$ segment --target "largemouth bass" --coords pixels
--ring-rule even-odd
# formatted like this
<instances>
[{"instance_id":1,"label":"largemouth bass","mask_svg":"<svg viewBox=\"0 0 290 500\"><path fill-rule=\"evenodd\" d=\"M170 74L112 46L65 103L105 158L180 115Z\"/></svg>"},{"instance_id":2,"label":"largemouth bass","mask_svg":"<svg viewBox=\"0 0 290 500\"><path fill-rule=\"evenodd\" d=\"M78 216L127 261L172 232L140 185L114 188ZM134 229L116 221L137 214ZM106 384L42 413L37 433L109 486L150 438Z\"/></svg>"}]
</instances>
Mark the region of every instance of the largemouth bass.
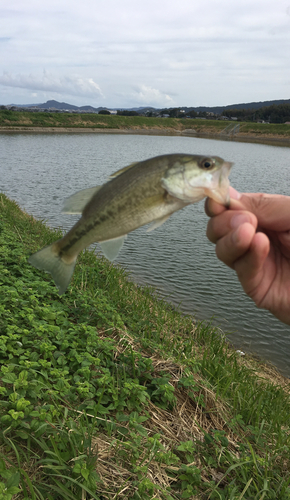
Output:
<instances>
[{"instance_id":1,"label":"largemouth bass","mask_svg":"<svg viewBox=\"0 0 290 500\"><path fill-rule=\"evenodd\" d=\"M109 260L114 260L122 247L127 234L144 225L154 222L149 231L157 228L167 220L170 215L179 210L208 196L224 205L229 204L229 181L228 177L232 164L218 157L208 157L195 155L171 154L156 157L127 166L113 174L104 185L79 191L67 199L64 206L64 213L82 213L81 218L64 237L29 257L29 261L32 265L51 274L60 293L63 294L69 285L79 253L95 241L99 243L104 254Z\"/></svg>"}]
</instances>

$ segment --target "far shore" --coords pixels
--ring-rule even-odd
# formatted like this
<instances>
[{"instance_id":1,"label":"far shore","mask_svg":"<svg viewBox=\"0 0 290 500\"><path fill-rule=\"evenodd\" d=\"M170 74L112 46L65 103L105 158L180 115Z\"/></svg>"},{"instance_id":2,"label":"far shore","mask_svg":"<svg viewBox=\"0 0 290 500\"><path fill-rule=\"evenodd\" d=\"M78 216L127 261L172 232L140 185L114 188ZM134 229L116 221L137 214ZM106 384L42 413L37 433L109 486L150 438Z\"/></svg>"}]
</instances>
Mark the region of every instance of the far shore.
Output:
<instances>
[{"instance_id":1,"label":"far shore","mask_svg":"<svg viewBox=\"0 0 290 500\"><path fill-rule=\"evenodd\" d=\"M146 128L142 127L124 128L78 127L40 127L18 126L11 126L3 127L0 127L0 133L74 133L90 133L105 134L144 135L177 136L195 137L219 140L228 141L249 142L265 144L279 146L290 147L290 137L280 136L273 134L256 134L239 132L233 135L227 135L219 133L205 132L197 132L193 129L188 129L180 130L166 127Z\"/></svg>"}]
</instances>

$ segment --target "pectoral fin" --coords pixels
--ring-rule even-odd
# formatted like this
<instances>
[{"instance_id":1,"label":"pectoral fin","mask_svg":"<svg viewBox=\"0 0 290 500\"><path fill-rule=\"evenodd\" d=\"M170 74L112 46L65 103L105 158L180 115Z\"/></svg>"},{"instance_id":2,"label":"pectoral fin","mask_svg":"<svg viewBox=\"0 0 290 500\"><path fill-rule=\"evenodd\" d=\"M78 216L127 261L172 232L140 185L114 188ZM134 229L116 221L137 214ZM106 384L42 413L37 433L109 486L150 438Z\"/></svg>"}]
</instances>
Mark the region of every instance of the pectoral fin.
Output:
<instances>
[{"instance_id":1,"label":"pectoral fin","mask_svg":"<svg viewBox=\"0 0 290 500\"><path fill-rule=\"evenodd\" d=\"M116 258L124 243L124 241L127 235L101 242L99 242L99 244L105 257L109 260L112 261Z\"/></svg>"},{"instance_id":2,"label":"pectoral fin","mask_svg":"<svg viewBox=\"0 0 290 500\"><path fill-rule=\"evenodd\" d=\"M170 216L172 214L169 214L165 216L155 220L149 227L146 232L150 232L161 226L162 224L166 222L166 221Z\"/></svg>"},{"instance_id":3,"label":"pectoral fin","mask_svg":"<svg viewBox=\"0 0 290 500\"><path fill-rule=\"evenodd\" d=\"M82 190L77 192L69 197L65 200L62 212L69 214L81 214L87 204L92 198L95 194L95 193L99 191L102 186L95 186L95 187Z\"/></svg>"}]
</instances>

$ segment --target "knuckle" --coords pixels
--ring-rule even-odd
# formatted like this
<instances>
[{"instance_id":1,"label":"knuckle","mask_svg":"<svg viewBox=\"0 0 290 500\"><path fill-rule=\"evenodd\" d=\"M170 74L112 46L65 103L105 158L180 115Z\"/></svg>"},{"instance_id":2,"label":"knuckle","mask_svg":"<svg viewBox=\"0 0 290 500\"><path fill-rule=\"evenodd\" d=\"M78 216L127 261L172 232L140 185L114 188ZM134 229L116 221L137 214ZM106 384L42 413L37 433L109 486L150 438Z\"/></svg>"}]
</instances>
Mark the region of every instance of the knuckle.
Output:
<instances>
[{"instance_id":1,"label":"knuckle","mask_svg":"<svg viewBox=\"0 0 290 500\"><path fill-rule=\"evenodd\" d=\"M251 205L254 212L255 213L263 213L263 211L267 211L268 207L268 206L272 204L272 197L265 193L259 193L254 196L251 197Z\"/></svg>"}]
</instances>

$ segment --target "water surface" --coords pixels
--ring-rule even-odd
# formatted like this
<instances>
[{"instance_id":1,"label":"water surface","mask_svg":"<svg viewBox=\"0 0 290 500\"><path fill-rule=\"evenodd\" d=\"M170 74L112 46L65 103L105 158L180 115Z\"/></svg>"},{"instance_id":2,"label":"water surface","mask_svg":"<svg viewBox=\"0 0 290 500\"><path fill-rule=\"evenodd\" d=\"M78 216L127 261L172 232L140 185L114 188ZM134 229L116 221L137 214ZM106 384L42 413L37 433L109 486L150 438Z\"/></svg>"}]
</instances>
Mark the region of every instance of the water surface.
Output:
<instances>
[{"instance_id":1,"label":"water surface","mask_svg":"<svg viewBox=\"0 0 290 500\"><path fill-rule=\"evenodd\" d=\"M235 163L230 178L232 185L240 191L276 193L290 195L290 148L258 144L185 137L90 134L0 134L0 190L15 200L28 212L39 218L44 219L53 227L62 226L68 230L79 217L61 214L63 199L78 190L105 182L110 173L130 163L160 154L179 153L217 155ZM143 227L129 235L118 261L131 272L137 282L155 285L161 293L184 311L206 320L213 318L213 322L229 333L229 339L239 349L256 353L260 356L273 362L285 375L290 376L290 328L277 320L267 311L259 310L244 293L234 273L217 260L214 247L205 236L207 219L201 202L174 214L165 224L150 234Z\"/></svg>"}]
</instances>

